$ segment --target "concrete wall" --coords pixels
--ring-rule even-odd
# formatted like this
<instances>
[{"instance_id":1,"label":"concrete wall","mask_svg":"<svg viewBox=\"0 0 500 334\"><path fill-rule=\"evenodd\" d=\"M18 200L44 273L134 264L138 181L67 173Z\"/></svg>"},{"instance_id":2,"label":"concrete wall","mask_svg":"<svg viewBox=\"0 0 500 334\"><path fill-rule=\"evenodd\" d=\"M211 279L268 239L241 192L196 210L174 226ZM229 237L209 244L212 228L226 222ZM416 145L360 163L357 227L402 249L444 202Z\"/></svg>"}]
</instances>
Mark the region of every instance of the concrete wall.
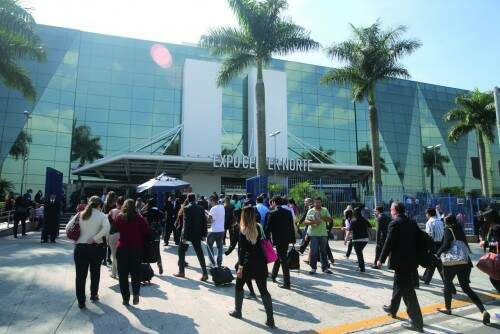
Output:
<instances>
[{"instance_id":1,"label":"concrete wall","mask_svg":"<svg viewBox=\"0 0 500 334\"><path fill-rule=\"evenodd\" d=\"M182 121L183 127L181 139L181 156L188 156L211 157L215 154L220 154L221 150L222 116L222 89L217 87L216 80L217 75L220 65L215 62L210 62L191 59L186 59L184 67L183 78L182 105Z\"/></svg>"},{"instance_id":2,"label":"concrete wall","mask_svg":"<svg viewBox=\"0 0 500 334\"><path fill-rule=\"evenodd\" d=\"M266 126L266 145L267 157L275 158L274 139L268 135L277 130L281 132L276 138L276 158L284 158L288 157L288 146L287 127L288 123L287 112L287 80L286 73L281 71L268 70L264 70L263 75L265 88ZM257 145L256 141L257 131L255 124L256 114L255 85L257 77L257 71L254 69L250 71L248 78L248 123L249 149L250 155L257 156Z\"/></svg>"},{"instance_id":3,"label":"concrete wall","mask_svg":"<svg viewBox=\"0 0 500 334\"><path fill-rule=\"evenodd\" d=\"M216 174L190 173L186 173L182 175L182 180L190 183L192 188L193 192L198 194L207 196L211 194L215 191L220 194L221 188L221 176Z\"/></svg>"}]
</instances>

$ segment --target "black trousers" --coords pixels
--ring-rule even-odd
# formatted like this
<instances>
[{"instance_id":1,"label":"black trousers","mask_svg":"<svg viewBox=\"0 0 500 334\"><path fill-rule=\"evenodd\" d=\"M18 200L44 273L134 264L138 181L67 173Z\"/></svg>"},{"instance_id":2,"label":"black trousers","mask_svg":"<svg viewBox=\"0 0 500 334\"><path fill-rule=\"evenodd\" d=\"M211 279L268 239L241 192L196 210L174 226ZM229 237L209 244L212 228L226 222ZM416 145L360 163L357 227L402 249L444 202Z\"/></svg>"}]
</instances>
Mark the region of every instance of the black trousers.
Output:
<instances>
[{"instance_id":1,"label":"black trousers","mask_svg":"<svg viewBox=\"0 0 500 334\"><path fill-rule=\"evenodd\" d=\"M426 284L429 284L433 277L436 268L437 268L440 275L444 282L442 262L440 260L436 259L436 261L433 261L429 267L425 271L423 275L423 279ZM432 248L432 254L435 254L439 249L441 246L441 242L434 242Z\"/></svg>"},{"instance_id":2,"label":"black trousers","mask_svg":"<svg viewBox=\"0 0 500 334\"><path fill-rule=\"evenodd\" d=\"M358 261L358 266L361 271L365 271L365 263L364 259L363 250L366 246L368 242L352 242Z\"/></svg>"},{"instance_id":3,"label":"black trousers","mask_svg":"<svg viewBox=\"0 0 500 334\"><path fill-rule=\"evenodd\" d=\"M269 296L270 298L270 295L267 288L267 280L266 276L261 278L255 279L259 292L261 296ZM245 284L246 283L248 287L252 286L252 279L243 277L241 278L237 278L236 280L236 284L235 289L238 290L242 291Z\"/></svg>"},{"instance_id":4,"label":"black trousers","mask_svg":"<svg viewBox=\"0 0 500 334\"><path fill-rule=\"evenodd\" d=\"M86 299L85 290L87 275L90 268L90 286L91 296L95 296L98 295L100 276L100 265L101 257L100 252L101 246L97 244L76 244L74 251L74 258L76 273L76 279L75 283L76 289L76 296L79 303L84 303Z\"/></svg>"},{"instance_id":5,"label":"black trousers","mask_svg":"<svg viewBox=\"0 0 500 334\"><path fill-rule=\"evenodd\" d=\"M128 301L130 297L129 282L129 275L131 276L132 290L133 295L139 295L140 291L141 273L141 264L143 256L143 252L142 249L125 248L118 248L116 253L117 263L117 268L119 277L119 281L120 289L122 296L123 300Z\"/></svg>"},{"instance_id":6,"label":"black trousers","mask_svg":"<svg viewBox=\"0 0 500 334\"><path fill-rule=\"evenodd\" d=\"M353 248L353 244L352 241L348 241L347 245L347 249L345 257L346 256L348 259L350 256Z\"/></svg>"},{"instance_id":7,"label":"black trousers","mask_svg":"<svg viewBox=\"0 0 500 334\"><path fill-rule=\"evenodd\" d=\"M483 304L475 292L471 288L469 284L470 279L471 267L467 265L460 265L458 266L443 266L444 285L444 291L445 305L447 309L451 309L452 293L454 289L453 280L455 276L458 276L458 280L461 287L463 291L471 300L478 308L482 312L486 311Z\"/></svg>"},{"instance_id":8,"label":"black trousers","mask_svg":"<svg viewBox=\"0 0 500 334\"><path fill-rule=\"evenodd\" d=\"M423 328L423 319L418 300L415 292L414 283L414 270L407 270L396 269L394 274L393 293L390 305L390 311L395 314L399 309L401 298L403 299L407 308L407 312L414 325L420 328Z\"/></svg>"},{"instance_id":9,"label":"black trousers","mask_svg":"<svg viewBox=\"0 0 500 334\"><path fill-rule=\"evenodd\" d=\"M288 265L287 256L288 248L288 244L277 244L276 247L278 258L278 260L274 262L273 268L272 271L272 277L275 278L277 277L279 271L280 265L282 266L284 285L290 286L290 273Z\"/></svg>"},{"instance_id":10,"label":"black trousers","mask_svg":"<svg viewBox=\"0 0 500 334\"><path fill-rule=\"evenodd\" d=\"M170 221L167 221L165 225L164 239L164 243L167 244L168 244L169 241L171 236L172 232L174 232L175 226L174 227L174 222Z\"/></svg>"},{"instance_id":11,"label":"black trousers","mask_svg":"<svg viewBox=\"0 0 500 334\"><path fill-rule=\"evenodd\" d=\"M174 232L174 241L176 245L179 245L181 241L181 239L182 227L174 227L173 234Z\"/></svg>"},{"instance_id":12,"label":"black trousers","mask_svg":"<svg viewBox=\"0 0 500 334\"><path fill-rule=\"evenodd\" d=\"M46 242L50 239L51 242L54 242L57 236L58 222L54 221L50 221L48 220L43 224L42 233L42 241Z\"/></svg>"},{"instance_id":13,"label":"black trousers","mask_svg":"<svg viewBox=\"0 0 500 334\"><path fill-rule=\"evenodd\" d=\"M205 258L201 245L201 240L197 240L195 241L191 241L201 267L203 274L203 275L207 275L207 272ZM178 254L179 258L178 262L179 270L180 273L184 273L185 269L185 255L190 245L186 244L180 244L178 248Z\"/></svg>"},{"instance_id":14,"label":"black trousers","mask_svg":"<svg viewBox=\"0 0 500 334\"><path fill-rule=\"evenodd\" d=\"M375 256L374 263L376 266L378 259L379 261L380 257L383 247L385 241L381 243L377 243L375 252L376 250Z\"/></svg>"},{"instance_id":15,"label":"black trousers","mask_svg":"<svg viewBox=\"0 0 500 334\"><path fill-rule=\"evenodd\" d=\"M13 227L13 234L14 238L17 238L19 224L21 224L22 234L22 235L26 235L26 217L22 216L14 216Z\"/></svg>"}]
</instances>

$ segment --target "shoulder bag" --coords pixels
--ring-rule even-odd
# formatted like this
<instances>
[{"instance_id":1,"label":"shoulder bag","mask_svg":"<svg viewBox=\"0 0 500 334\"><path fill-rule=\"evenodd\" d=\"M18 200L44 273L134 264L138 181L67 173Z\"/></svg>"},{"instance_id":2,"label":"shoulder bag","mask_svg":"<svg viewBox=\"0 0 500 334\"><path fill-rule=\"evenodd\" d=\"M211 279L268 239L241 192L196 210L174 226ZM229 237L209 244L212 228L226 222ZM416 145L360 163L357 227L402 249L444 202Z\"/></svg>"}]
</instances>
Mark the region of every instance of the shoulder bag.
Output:
<instances>
[{"instance_id":1,"label":"shoulder bag","mask_svg":"<svg viewBox=\"0 0 500 334\"><path fill-rule=\"evenodd\" d=\"M74 223L73 224L67 231L67 237L71 240L72 240L76 242L79 238L81 233L79 221L80 219L80 213L76 214Z\"/></svg>"},{"instance_id":2,"label":"shoulder bag","mask_svg":"<svg viewBox=\"0 0 500 334\"><path fill-rule=\"evenodd\" d=\"M453 230L449 229L453 236L454 241L453 239L450 249L446 252L441 253L441 259L443 266L454 266L468 264L469 262L469 250L467 246L464 242L460 240L456 240Z\"/></svg>"},{"instance_id":3,"label":"shoulder bag","mask_svg":"<svg viewBox=\"0 0 500 334\"><path fill-rule=\"evenodd\" d=\"M270 240L266 238L264 231L261 225L259 224L257 225L259 226L261 233L261 243L262 249L266 259L267 263L271 263L275 262L278 258L276 251L274 249L272 244Z\"/></svg>"}]
</instances>

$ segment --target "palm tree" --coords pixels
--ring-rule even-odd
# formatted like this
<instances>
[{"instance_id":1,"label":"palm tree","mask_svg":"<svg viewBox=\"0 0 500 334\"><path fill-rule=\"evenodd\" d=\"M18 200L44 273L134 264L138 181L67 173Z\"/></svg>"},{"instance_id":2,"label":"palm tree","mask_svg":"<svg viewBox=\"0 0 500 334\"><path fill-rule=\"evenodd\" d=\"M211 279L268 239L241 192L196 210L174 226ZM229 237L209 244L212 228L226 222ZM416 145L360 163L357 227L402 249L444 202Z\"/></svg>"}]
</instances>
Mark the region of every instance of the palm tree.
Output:
<instances>
[{"instance_id":1,"label":"palm tree","mask_svg":"<svg viewBox=\"0 0 500 334\"><path fill-rule=\"evenodd\" d=\"M10 181L0 178L0 198L2 198L3 200L4 196L5 196L11 192L13 192L15 188L13 183Z\"/></svg>"},{"instance_id":2,"label":"palm tree","mask_svg":"<svg viewBox=\"0 0 500 334\"><path fill-rule=\"evenodd\" d=\"M331 149L324 149L321 145L319 148L313 151L310 150L304 151L298 156L302 159L310 160L316 163L329 163L336 163L333 159L333 155L335 154L335 150Z\"/></svg>"},{"instance_id":3,"label":"palm tree","mask_svg":"<svg viewBox=\"0 0 500 334\"><path fill-rule=\"evenodd\" d=\"M446 174L444 167L444 163L448 163L450 160L448 156L444 155L439 152L440 148L437 146L432 147L424 147L423 156L423 167L425 168L427 177L430 177L430 181L431 193L434 194L434 170L437 170L441 175L445 176Z\"/></svg>"},{"instance_id":4,"label":"palm tree","mask_svg":"<svg viewBox=\"0 0 500 334\"><path fill-rule=\"evenodd\" d=\"M36 96L36 91L26 70L16 63L16 59L32 59L40 62L45 60L46 56L39 39L35 32L36 23L29 10L20 6L20 2L16 0L0 0L0 78L2 83L9 87L19 90L28 100L35 100Z\"/></svg>"},{"instance_id":5,"label":"palm tree","mask_svg":"<svg viewBox=\"0 0 500 334\"><path fill-rule=\"evenodd\" d=\"M360 148L357 152L358 165L368 166L372 166L373 165L372 160L372 151L369 145L367 143L364 147ZM379 163L381 171L387 173L388 171L385 160L384 158L380 156L380 160ZM370 188L369 185L369 177L362 181L362 184L365 189L365 190L367 194ZM379 150L380 152L380 147Z\"/></svg>"},{"instance_id":6,"label":"palm tree","mask_svg":"<svg viewBox=\"0 0 500 334\"><path fill-rule=\"evenodd\" d=\"M492 92L484 93L476 89L470 92L458 95L455 100L456 107L445 114L444 119L449 122L455 122L450 128L448 132L448 139L452 142L456 142L462 137L466 135L470 132L475 131L478 148L481 173L481 183L483 196L488 196L490 193L488 188L486 162L485 149L485 140L489 143L493 143L495 136L493 130L496 120L496 116L494 104L494 98Z\"/></svg>"},{"instance_id":7,"label":"palm tree","mask_svg":"<svg viewBox=\"0 0 500 334\"><path fill-rule=\"evenodd\" d=\"M239 23L239 28L223 27L211 29L207 35L201 37L200 45L209 49L214 55L227 57L223 60L216 83L220 86L228 84L231 79L251 66L257 66L257 80L255 88L256 102L257 152L257 175L264 175L268 173L266 163L265 93L263 78L263 69L270 61L273 55L284 55L294 51L306 51L320 47L318 43L311 39L308 32L303 28L284 18L282 14L288 5L286 0L228 0L229 6L235 14Z\"/></svg>"},{"instance_id":8,"label":"palm tree","mask_svg":"<svg viewBox=\"0 0 500 334\"><path fill-rule=\"evenodd\" d=\"M31 135L24 130L21 130L16 139L16 140L11 147L9 153L15 160L17 160L21 157L24 159L29 153L29 145L32 141L32 139Z\"/></svg>"},{"instance_id":9,"label":"palm tree","mask_svg":"<svg viewBox=\"0 0 500 334\"><path fill-rule=\"evenodd\" d=\"M103 157L100 152L102 149L100 142L100 137L96 136L97 137L92 136L90 127L83 125L76 127L76 119L73 124L73 131L71 147L71 162L75 161L79 161L78 168L84 165L88 162L92 162ZM83 182L80 175L78 175L78 180L82 186L80 190L83 195L84 189Z\"/></svg>"},{"instance_id":10,"label":"palm tree","mask_svg":"<svg viewBox=\"0 0 500 334\"><path fill-rule=\"evenodd\" d=\"M399 62L400 58L406 54L410 54L422 45L419 41L411 39L402 39L402 35L406 32L406 26L401 26L385 31L381 30L381 22L377 21L369 27L356 27L351 24L353 35L352 39L333 45L327 49L327 54L331 57L346 63L344 67L336 69L332 69L322 77L321 82L327 84L351 85L353 100L360 101L366 98L369 106L369 115L371 135L372 153L373 182L375 199L375 205L381 205L381 173L377 111L375 97L375 87L378 82L392 78L410 78L409 72Z\"/></svg>"}]
</instances>

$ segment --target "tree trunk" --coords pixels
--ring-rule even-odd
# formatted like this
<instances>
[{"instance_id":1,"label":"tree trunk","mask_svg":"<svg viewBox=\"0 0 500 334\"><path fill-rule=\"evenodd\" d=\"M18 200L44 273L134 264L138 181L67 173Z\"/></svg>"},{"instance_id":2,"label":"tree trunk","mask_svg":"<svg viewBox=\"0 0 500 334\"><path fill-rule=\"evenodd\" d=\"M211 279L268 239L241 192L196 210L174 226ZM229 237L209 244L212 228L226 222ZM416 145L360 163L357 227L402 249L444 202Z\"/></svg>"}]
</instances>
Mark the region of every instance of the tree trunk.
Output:
<instances>
[{"instance_id":1,"label":"tree trunk","mask_svg":"<svg viewBox=\"0 0 500 334\"><path fill-rule=\"evenodd\" d=\"M374 203L376 207L382 204L381 174L380 165L380 152L378 130L378 125L377 110L374 103L369 105L370 132L372 148L371 152L373 175L372 181L373 179Z\"/></svg>"},{"instance_id":2,"label":"tree trunk","mask_svg":"<svg viewBox=\"0 0 500 334\"><path fill-rule=\"evenodd\" d=\"M431 194L434 194L434 176L433 167L430 172L430 182Z\"/></svg>"},{"instance_id":3,"label":"tree trunk","mask_svg":"<svg viewBox=\"0 0 500 334\"><path fill-rule=\"evenodd\" d=\"M478 144L479 157L481 176L481 186L482 194L485 198L489 196L488 186L487 173L486 162L485 149L484 142L482 134L478 131L476 131L477 140Z\"/></svg>"},{"instance_id":4,"label":"tree trunk","mask_svg":"<svg viewBox=\"0 0 500 334\"><path fill-rule=\"evenodd\" d=\"M265 109L265 89L263 80L262 65L260 62L257 66L257 80L255 88L256 98L256 116L257 138L257 175L264 176L268 174L266 159L266 132Z\"/></svg>"}]
</instances>

